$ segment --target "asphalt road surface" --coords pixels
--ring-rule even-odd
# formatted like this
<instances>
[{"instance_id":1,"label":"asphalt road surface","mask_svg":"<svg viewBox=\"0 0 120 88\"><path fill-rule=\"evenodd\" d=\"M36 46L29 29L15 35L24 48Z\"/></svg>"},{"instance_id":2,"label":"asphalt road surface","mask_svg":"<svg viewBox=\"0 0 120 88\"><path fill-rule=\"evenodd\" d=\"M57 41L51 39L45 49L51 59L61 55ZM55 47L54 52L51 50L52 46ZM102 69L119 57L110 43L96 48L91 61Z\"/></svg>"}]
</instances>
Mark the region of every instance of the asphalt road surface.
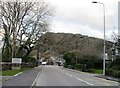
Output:
<instances>
[{"instance_id":1,"label":"asphalt road surface","mask_svg":"<svg viewBox=\"0 0 120 88\"><path fill-rule=\"evenodd\" d=\"M3 88L9 88L10 86L31 86L32 85L34 80L35 80L37 75L40 71L41 68L39 67L35 67L37 68L34 68L31 70L26 71L19 75L11 78L8 80L2 83ZM16 88L18 87L14 87Z\"/></svg>"},{"instance_id":2,"label":"asphalt road surface","mask_svg":"<svg viewBox=\"0 0 120 88\"><path fill-rule=\"evenodd\" d=\"M82 72L78 72L63 68L63 67L56 66L46 65L47 66L43 66L43 69L39 74L35 81L35 86L118 86L118 82L108 80L100 78L95 77L95 74L91 74Z\"/></svg>"}]
</instances>

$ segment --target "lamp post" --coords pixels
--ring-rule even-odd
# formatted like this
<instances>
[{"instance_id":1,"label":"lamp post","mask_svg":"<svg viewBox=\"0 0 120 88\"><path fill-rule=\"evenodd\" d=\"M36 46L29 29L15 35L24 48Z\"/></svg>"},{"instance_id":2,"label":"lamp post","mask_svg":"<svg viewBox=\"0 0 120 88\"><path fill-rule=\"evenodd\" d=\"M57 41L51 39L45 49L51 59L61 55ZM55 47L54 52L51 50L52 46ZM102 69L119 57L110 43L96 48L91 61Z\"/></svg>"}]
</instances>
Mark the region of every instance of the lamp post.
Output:
<instances>
[{"instance_id":1,"label":"lamp post","mask_svg":"<svg viewBox=\"0 0 120 88\"><path fill-rule=\"evenodd\" d=\"M104 25L104 53L103 66L103 75L105 75L105 71L106 65L105 67L106 61L106 51L105 47L106 49L105 44L105 7L104 3L100 2L92 1L92 3L96 3L104 5L103 6L103 17L104 23L103 21Z\"/></svg>"}]
</instances>

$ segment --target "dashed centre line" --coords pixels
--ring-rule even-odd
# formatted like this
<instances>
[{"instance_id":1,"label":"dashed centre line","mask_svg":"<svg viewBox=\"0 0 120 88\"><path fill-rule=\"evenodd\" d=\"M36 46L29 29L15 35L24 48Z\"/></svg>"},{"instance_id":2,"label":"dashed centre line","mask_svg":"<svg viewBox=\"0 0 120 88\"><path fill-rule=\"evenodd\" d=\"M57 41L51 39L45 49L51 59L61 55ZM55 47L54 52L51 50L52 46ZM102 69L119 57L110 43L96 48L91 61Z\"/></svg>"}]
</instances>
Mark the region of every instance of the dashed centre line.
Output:
<instances>
[{"instance_id":1,"label":"dashed centre line","mask_svg":"<svg viewBox=\"0 0 120 88\"><path fill-rule=\"evenodd\" d=\"M56 67L57 70L71 77L73 77L77 79L82 82L92 86L94 85L90 83L81 79L74 76L68 73L62 71L57 68Z\"/></svg>"},{"instance_id":2,"label":"dashed centre line","mask_svg":"<svg viewBox=\"0 0 120 88\"><path fill-rule=\"evenodd\" d=\"M72 77L72 75L67 73L64 73L67 75Z\"/></svg>"},{"instance_id":3,"label":"dashed centre line","mask_svg":"<svg viewBox=\"0 0 120 88\"><path fill-rule=\"evenodd\" d=\"M79 80L87 84L92 86L93 84L90 83L79 78L76 78Z\"/></svg>"}]
</instances>

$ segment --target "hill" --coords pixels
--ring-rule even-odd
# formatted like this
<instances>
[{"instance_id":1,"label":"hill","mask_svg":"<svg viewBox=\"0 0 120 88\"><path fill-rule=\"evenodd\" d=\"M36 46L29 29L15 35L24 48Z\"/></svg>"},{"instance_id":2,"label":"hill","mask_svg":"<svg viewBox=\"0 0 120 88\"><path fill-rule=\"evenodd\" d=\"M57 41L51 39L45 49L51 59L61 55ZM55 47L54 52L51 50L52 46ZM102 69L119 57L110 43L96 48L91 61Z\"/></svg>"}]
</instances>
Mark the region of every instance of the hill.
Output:
<instances>
[{"instance_id":1,"label":"hill","mask_svg":"<svg viewBox=\"0 0 120 88\"><path fill-rule=\"evenodd\" d=\"M43 56L48 55L62 55L67 52L69 51L76 52L76 56L81 57L79 56L86 55L96 55L100 57L101 59L103 56L103 40L98 38L91 37L79 34L62 33L53 33L49 32L45 34L40 38L40 39L38 43L37 45L36 43L36 47L39 47L39 51ZM112 47L112 43L108 41L106 43L106 49L109 53L110 48Z\"/></svg>"}]
</instances>

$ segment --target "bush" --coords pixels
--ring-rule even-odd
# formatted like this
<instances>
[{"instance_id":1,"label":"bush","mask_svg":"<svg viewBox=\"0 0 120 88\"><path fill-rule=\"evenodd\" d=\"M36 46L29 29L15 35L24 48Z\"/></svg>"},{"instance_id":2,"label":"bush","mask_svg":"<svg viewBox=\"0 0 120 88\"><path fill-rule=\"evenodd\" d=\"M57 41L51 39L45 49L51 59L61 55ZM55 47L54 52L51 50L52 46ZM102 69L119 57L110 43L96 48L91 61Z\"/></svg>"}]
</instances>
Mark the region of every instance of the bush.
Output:
<instances>
[{"instance_id":1,"label":"bush","mask_svg":"<svg viewBox=\"0 0 120 88\"><path fill-rule=\"evenodd\" d=\"M108 65L106 71L106 75L111 76L112 76L120 78L120 57L116 56L113 62L112 60Z\"/></svg>"},{"instance_id":2,"label":"bush","mask_svg":"<svg viewBox=\"0 0 120 88\"><path fill-rule=\"evenodd\" d=\"M65 53L63 57L66 62L66 64L71 65L75 65L75 54L72 52L68 52L66 53Z\"/></svg>"},{"instance_id":3,"label":"bush","mask_svg":"<svg viewBox=\"0 0 120 88\"><path fill-rule=\"evenodd\" d=\"M63 67L67 68L68 66L68 64L66 63L64 63Z\"/></svg>"},{"instance_id":4,"label":"bush","mask_svg":"<svg viewBox=\"0 0 120 88\"><path fill-rule=\"evenodd\" d=\"M75 69L80 70L82 68L82 64L75 64Z\"/></svg>"},{"instance_id":5,"label":"bush","mask_svg":"<svg viewBox=\"0 0 120 88\"><path fill-rule=\"evenodd\" d=\"M30 56L25 56L22 58L22 62L35 62L36 60L36 59Z\"/></svg>"},{"instance_id":6,"label":"bush","mask_svg":"<svg viewBox=\"0 0 120 88\"><path fill-rule=\"evenodd\" d=\"M81 56L83 57L79 58L79 63L82 64L86 64L86 68L88 69L92 68L101 69L103 68L103 60L98 57L99 56L89 55L84 55L86 56Z\"/></svg>"},{"instance_id":7,"label":"bush","mask_svg":"<svg viewBox=\"0 0 120 88\"><path fill-rule=\"evenodd\" d=\"M24 56L22 59L22 63L23 61L22 66L23 67L35 67L37 64L36 59L32 57L28 56Z\"/></svg>"},{"instance_id":8,"label":"bush","mask_svg":"<svg viewBox=\"0 0 120 88\"><path fill-rule=\"evenodd\" d=\"M120 78L120 71L119 70L115 70L111 68L107 69L106 70L106 75L116 77Z\"/></svg>"},{"instance_id":9,"label":"bush","mask_svg":"<svg viewBox=\"0 0 120 88\"><path fill-rule=\"evenodd\" d=\"M120 78L120 71L117 71L117 75L118 73L117 77Z\"/></svg>"},{"instance_id":10,"label":"bush","mask_svg":"<svg viewBox=\"0 0 120 88\"><path fill-rule=\"evenodd\" d=\"M89 69L94 68L94 63L89 61L89 62L86 63L86 69Z\"/></svg>"},{"instance_id":11,"label":"bush","mask_svg":"<svg viewBox=\"0 0 120 88\"><path fill-rule=\"evenodd\" d=\"M106 75L110 76L113 75L113 71L110 67L109 69L106 69Z\"/></svg>"}]
</instances>

